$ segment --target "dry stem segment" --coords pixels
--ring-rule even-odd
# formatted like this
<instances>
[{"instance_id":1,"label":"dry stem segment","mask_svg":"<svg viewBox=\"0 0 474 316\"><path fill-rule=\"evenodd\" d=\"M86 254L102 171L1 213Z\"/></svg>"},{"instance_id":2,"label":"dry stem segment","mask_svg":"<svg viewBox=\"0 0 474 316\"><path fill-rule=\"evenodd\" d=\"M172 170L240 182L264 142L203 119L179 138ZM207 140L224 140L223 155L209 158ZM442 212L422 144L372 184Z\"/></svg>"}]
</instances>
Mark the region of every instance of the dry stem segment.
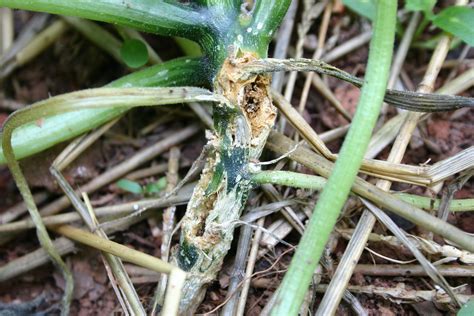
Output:
<instances>
[{"instance_id":1,"label":"dry stem segment","mask_svg":"<svg viewBox=\"0 0 474 316\"><path fill-rule=\"evenodd\" d=\"M256 151L252 155L254 159L259 157L264 146L264 141L267 137L271 128L274 124L277 113L270 96L270 77L267 75L243 75L241 67L256 60L254 55L248 53L239 58L225 61L217 79L218 86L216 93L221 94L233 104L236 104L245 117L247 125L251 128L251 135L250 139L251 151Z\"/></svg>"},{"instance_id":2,"label":"dry stem segment","mask_svg":"<svg viewBox=\"0 0 474 316\"><path fill-rule=\"evenodd\" d=\"M230 101L231 106L215 107L215 133L209 135L208 145L211 149L199 182L196 186L185 216L182 222L182 233L179 249L175 249L175 261L189 276L185 285L181 308L189 313L194 312L188 308L196 307L203 297L206 284L214 279L220 269L224 257L230 248L237 219L239 218L251 186L248 169L250 160L259 158L276 117L276 110L271 101L269 88L271 79L265 75L254 75L243 78L238 65L257 59L251 54L244 54L242 57L226 61L216 79L215 91Z\"/></svg>"},{"instance_id":3,"label":"dry stem segment","mask_svg":"<svg viewBox=\"0 0 474 316\"><path fill-rule=\"evenodd\" d=\"M474 107L474 99L460 96L445 95L417 92L403 91L387 89L384 99L386 102L394 106L411 111L430 112L449 111L464 107ZM267 72L288 71L309 71L331 76L350 83L359 88L363 85L364 81L354 76L320 60L306 59L303 58L282 60L270 58L247 63L242 65L241 73L247 70L249 75Z\"/></svg>"}]
</instances>

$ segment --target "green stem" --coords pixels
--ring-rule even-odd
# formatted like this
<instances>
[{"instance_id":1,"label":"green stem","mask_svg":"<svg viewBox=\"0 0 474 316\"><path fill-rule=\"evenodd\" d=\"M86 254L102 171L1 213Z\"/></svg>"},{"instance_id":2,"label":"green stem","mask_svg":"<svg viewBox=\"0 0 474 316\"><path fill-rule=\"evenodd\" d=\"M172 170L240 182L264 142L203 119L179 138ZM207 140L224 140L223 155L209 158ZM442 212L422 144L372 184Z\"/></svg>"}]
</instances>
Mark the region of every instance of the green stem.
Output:
<instances>
[{"instance_id":1,"label":"green stem","mask_svg":"<svg viewBox=\"0 0 474 316\"><path fill-rule=\"evenodd\" d=\"M109 108L87 109L55 115L44 119L40 124L28 124L18 128L13 135L12 142L16 159L20 159L34 154L51 147L56 144L72 138L99 126L127 111L124 107L113 107ZM119 79L106 86L111 87L133 87L172 86L198 86L205 85L207 81L207 75L203 69L205 69L202 63L199 59L195 59L181 58L142 70ZM0 148L0 164L6 163L3 148Z\"/></svg>"},{"instance_id":2,"label":"green stem","mask_svg":"<svg viewBox=\"0 0 474 316\"><path fill-rule=\"evenodd\" d=\"M251 52L260 58L265 58L273 35L280 24L292 0L264 0L256 1L255 6L249 13L237 10L227 10L225 6L232 2L240 2L229 0L208 0L207 3L215 3L215 6L209 6L209 13L212 19L209 23L214 35L205 37L200 42L204 51L209 58L211 67L216 71L220 69L224 61L227 57L236 55L238 57L240 52Z\"/></svg>"},{"instance_id":3,"label":"green stem","mask_svg":"<svg viewBox=\"0 0 474 316\"><path fill-rule=\"evenodd\" d=\"M262 171L252 175L252 181L257 184L266 184L268 183L306 189L310 189L319 191L323 189L327 181L324 177L310 175L288 171ZM441 200L412 194L400 193L393 193L396 197L417 207L429 210L435 210L439 209ZM455 199L450 201L449 209L451 212L472 211L474 210L474 199Z\"/></svg>"},{"instance_id":4,"label":"green stem","mask_svg":"<svg viewBox=\"0 0 474 316\"><path fill-rule=\"evenodd\" d=\"M423 19L421 22L418 26L413 37L412 42L418 41L417 40L427 26L431 21L424 15L423 14Z\"/></svg>"},{"instance_id":5,"label":"green stem","mask_svg":"<svg viewBox=\"0 0 474 316\"><path fill-rule=\"evenodd\" d=\"M417 207L422 208L428 210L438 210L441 203L441 199L434 199L427 197L409 194L403 193L398 193L394 194L401 199ZM454 212L474 211L474 199L454 199L450 201L449 207L449 211Z\"/></svg>"},{"instance_id":6,"label":"green stem","mask_svg":"<svg viewBox=\"0 0 474 316\"><path fill-rule=\"evenodd\" d=\"M72 26L85 37L93 43L102 49L115 59L118 62L123 65L124 63L122 56L121 58L120 50L123 43L108 31L104 28L93 22L86 20L73 17L64 17L65 21Z\"/></svg>"},{"instance_id":7,"label":"green stem","mask_svg":"<svg viewBox=\"0 0 474 316\"><path fill-rule=\"evenodd\" d=\"M286 186L299 188L310 189L320 191L323 189L327 182L325 178L323 177L294 172L288 171L261 171L252 175L252 181L257 184L266 184L268 183L278 185L282 185Z\"/></svg>"},{"instance_id":8,"label":"green stem","mask_svg":"<svg viewBox=\"0 0 474 316\"><path fill-rule=\"evenodd\" d=\"M156 0L134 1L112 0L36 0L32 1L18 0L0 0L0 7L5 7L50 13L84 18L99 21L112 23L134 28L141 31L166 35L186 37L190 39L198 40L206 32L207 26L207 18L206 14L194 10L187 6L176 3L171 4L165 1Z\"/></svg>"},{"instance_id":9,"label":"green stem","mask_svg":"<svg viewBox=\"0 0 474 316\"><path fill-rule=\"evenodd\" d=\"M377 8L377 12L374 25L374 31L370 47L367 71L356 113L334 169L324 189L316 206L310 221L296 251L289 268L278 290L276 304L272 311L272 315L296 315L304 298L316 267L320 259L326 243L349 193L351 186L354 181L368 145L372 131L379 113L387 83L392 54L395 31L397 2L389 0L379 0Z\"/></svg>"},{"instance_id":10,"label":"green stem","mask_svg":"<svg viewBox=\"0 0 474 316\"><path fill-rule=\"evenodd\" d=\"M275 33L288 9L291 2L290 0L260 0L255 2L255 7L252 13L252 19L246 30L249 35L247 39L254 47L258 47L258 51L265 51L265 53L260 56L266 56L266 51Z\"/></svg>"}]
</instances>

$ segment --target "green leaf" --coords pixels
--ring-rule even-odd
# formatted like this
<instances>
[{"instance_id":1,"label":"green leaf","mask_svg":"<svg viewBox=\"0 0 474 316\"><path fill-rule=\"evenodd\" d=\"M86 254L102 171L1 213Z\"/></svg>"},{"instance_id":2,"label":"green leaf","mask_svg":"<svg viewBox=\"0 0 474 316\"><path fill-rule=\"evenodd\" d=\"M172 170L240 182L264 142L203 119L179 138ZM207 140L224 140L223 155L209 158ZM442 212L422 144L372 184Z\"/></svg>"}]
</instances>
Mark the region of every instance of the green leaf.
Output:
<instances>
[{"instance_id":1,"label":"green leaf","mask_svg":"<svg viewBox=\"0 0 474 316\"><path fill-rule=\"evenodd\" d=\"M124 108L112 107L110 108L96 108L86 109L54 115L45 119L40 128L36 123L20 126L14 134L12 141L16 158L20 159L42 151L54 145L82 134L92 129L102 125L125 112ZM179 86L205 86L209 84L209 79L208 74L204 69L204 64L200 59L190 58L179 58L130 74L113 82L107 86L112 87L150 87L154 86L158 87ZM0 145L0 166L6 162L1 144Z\"/></svg>"},{"instance_id":2,"label":"green leaf","mask_svg":"<svg viewBox=\"0 0 474 316\"><path fill-rule=\"evenodd\" d=\"M118 181L117 181L116 185L121 189L128 192L136 194L142 194L143 192L143 190L140 184L136 182L126 179L122 179Z\"/></svg>"},{"instance_id":3,"label":"green leaf","mask_svg":"<svg viewBox=\"0 0 474 316\"><path fill-rule=\"evenodd\" d=\"M126 39L123 44L120 51L122 59L123 59L127 66L133 68L137 68L145 65L148 61L148 51L146 45L141 41L137 39Z\"/></svg>"},{"instance_id":4,"label":"green leaf","mask_svg":"<svg viewBox=\"0 0 474 316\"><path fill-rule=\"evenodd\" d=\"M474 300L472 299L471 299L464 305L462 307L457 314L457 316L470 316L474 315Z\"/></svg>"},{"instance_id":5,"label":"green leaf","mask_svg":"<svg viewBox=\"0 0 474 316\"><path fill-rule=\"evenodd\" d=\"M200 40L207 33L209 22L209 14L202 14L202 10L197 10L194 6L178 3L178 1L150 0L137 0L133 1L127 0L72 0L0 0L0 7L5 7L77 17L130 27L140 31L168 36L181 36L195 40Z\"/></svg>"},{"instance_id":6,"label":"green leaf","mask_svg":"<svg viewBox=\"0 0 474 316\"><path fill-rule=\"evenodd\" d=\"M367 18L372 21L374 19L376 10L376 5L375 0L343 0L344 5L345 5L360 15L361 15Z\"/></svg>"},{"instance_id":7,"label":"green leaf","mask_svg":"<svg viewBox=\"0 0 474 316\"><path fill-rule=\"evenodd\" d=\"M150 183L145 186L145 190L144 190L146 194L151 194L158 193L162 191L166 188L167 184L166 177L163 177L158 180L158 181L151 183Z\"/></svg>"},{"instance_id":8,"label":"green leaf","mask_svg":"<svg viewBox=\"0 0 474 316\"><path fill-rule=\"evenodd\" d=\"M433 24L434 24L443 30L452 34L458 37L471 46L474 46L474 9L464 6L452 6L442 11L432 19Z\"/></svg>"},{"instance_id":9,"label":"green leaf","mask_svg":"<svg viewBox=\"0 0 474 316\"><path fill-rule=\"evenodd\" d=\"M405 5L405 9L408 11L420 11L424 12L427 17L431 16L432 14L432 10L436 2L436 0L406 0Z\"/></svg>"}]
</instances>

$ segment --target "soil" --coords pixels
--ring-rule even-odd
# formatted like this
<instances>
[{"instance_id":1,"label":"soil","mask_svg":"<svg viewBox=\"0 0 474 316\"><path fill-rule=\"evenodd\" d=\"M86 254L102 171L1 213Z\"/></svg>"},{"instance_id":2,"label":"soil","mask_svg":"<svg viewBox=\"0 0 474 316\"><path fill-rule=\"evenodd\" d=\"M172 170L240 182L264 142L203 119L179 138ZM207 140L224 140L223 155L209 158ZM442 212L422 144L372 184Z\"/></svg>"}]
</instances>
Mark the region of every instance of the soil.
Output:
<instances>
[{"instance_id":1,"label":"soil","mask_svg":"<svg viewBox=\"0 0 474 316\"><path fill-rule=\"evenodd\" d=\"M98 87L125 74L127 70L74 31L69 31L30 64L16 70L3 84L0 91L0 106L2 98L14 100L23 104L29 104L55 95L92 87ZM141 130L159 118L170 114L170 110L144 109L134 110L64 172L68 181L74 188L96 177L111 166L131 156L141 148L163 138L172 131L197 120L184 105L171 112L174 118L171 122L159 125L146 135L140 135ZM432 115L421 123L415 140L405 156L403 163L415 165L442 160L474 145L474 109ZM73 272L76 285L71 315L121 314L121 309L111 286L99 253L86 247L79 246L74 254L67 257L67 263ZM0 302L7 304L26 304L43 295L44 299L34 303L30 311L44 312L56 314L64 283L58 272L50 265L46 265L0 284ZM245 315L259 315L281 280L289 264L292 252L280 257L288 248L281 244L265 258L257 262L255 272L260 274L252 282ZM372 315L439 315L453 312L446 305L421 302L404 304L374 295L356 294L363 307ZM62 145L23 161L22 165L34 192L48 192L47 200L51 201L61 193L55 182L49 175L48 166L66 144ZM312 89L303 116L317 132L323 132L348 123L321 95ZM155 256L160 256L161 236L153 236L148 222L142 222L121 233L109 237L117 242ZM230 277L228 273L234 259L236 242L225 262L218 280L211 284L198 313L213 311L225 301ZM412 289L430 289L432 283L428 277L373 277L356 274L351 279L351 285L371 285L394 287L401 283ZM30 231L0 246L0 266L39 248L35 232ZM22 200L6 167L0 165L0 214ZM338 5L330 24L341 26L338 44L358 34L362 28L355 15L349 18L343 8ZM94 205L110 205L137 198L137 196L119 189L113 183L90 195ZM354 113L359 95L358 89L332 78L326 78L329 86L350 114ZM368 52L367 45L333 63L338 67L359 76L363 76ZM413 50L408 55L404 70L415 86L423 74L419 67L428 63L431 52ZM180 146L184 164L195 161L205 142L204 132ZM181 55L176 44L166 39L146 36L163 58L172 58ZM474 213L451 213L448 221L466 232L474 233ZM138 294L146 307L152 300L156 284L144 277L136 277ZM413 256L407 251L395 251L381 244L372 244L370 248L379 254L399 260L410 260ZM464 290L465 294L473 294L472 278L447 278L453 287L469 284ZM331 257L335 267L348 243L341 239L334 245ZM455 198L473 198L474 184L472 180L455 193ZM32 14L20 11L15 13L16 31L20 31ZM386 260L365 252L359 263L391 263ZM357 209L340 224L348 228L353 227L361 213ZM298 104L304 82L302 75L297 82L292 104ZM396 183L392 188L423 194L426 190ZM436 84L442 86L452 69L443 69ZM342 302L337 315L352 315L350 307ZM450 51L449 59L457 59L463 46ZM298 234L293 233L285 240L295 246L298 241ZM154 160L152 164L166 163L169 155L164 154ZM0 125L11 111L0 107ZM165 175L160 175L140 180L140 184L153 182ZM338 140L329 144L330 149L337 152L342 142ZM462 94L474 98L474 88ZM331 278L325 273L321 283L326 284ZM318 293L313 302L315 307L322 296ZM386 158L388 154L387 148L377 157ZM185 207L178 207L178 217L182 216ZM290 190L290 195L302 195L300 191ZM410 233L426 233L412 227ZM458 74L466 70L465 65L457 68ZM467 57L472 60L474 53L472 48ZM388 115L393 116L396 110L390 108ZM156 219L160 228L161 216L157 214ZM183 169L179 172L183 178L187 170ZM311 34L317 34L317 28L313 27ZM385 231L380 227L376 227L377 232Z\"/></svg>"}]
</instances>

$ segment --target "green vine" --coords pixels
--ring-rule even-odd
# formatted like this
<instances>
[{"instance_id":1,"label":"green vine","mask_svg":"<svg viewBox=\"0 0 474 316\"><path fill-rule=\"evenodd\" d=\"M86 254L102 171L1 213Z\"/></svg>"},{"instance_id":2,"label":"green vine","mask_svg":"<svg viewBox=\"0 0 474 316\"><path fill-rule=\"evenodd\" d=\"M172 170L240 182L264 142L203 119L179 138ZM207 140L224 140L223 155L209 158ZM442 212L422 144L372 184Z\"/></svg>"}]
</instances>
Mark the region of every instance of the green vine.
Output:
<instances>
[{"instance_id":1,"label":"green vine","mask_svg":"<svg viewBox=\"0 0 474 316\"><path fill-rule=\"evenodd\" d=\"M315 269L320 259L326 243L339 215L341 209L346 200L361 163L382 104L388 77L392 54L395 31L397 2L389 0L379 0L377 4L377 12L373 28L373 35L370 46L369 57L366 75L356 113L334 169L320 197L286 274L277 292L276 304L272 311L272 315L297 315L298 311L310 284Z\"/></svg>"}]
</instances>

